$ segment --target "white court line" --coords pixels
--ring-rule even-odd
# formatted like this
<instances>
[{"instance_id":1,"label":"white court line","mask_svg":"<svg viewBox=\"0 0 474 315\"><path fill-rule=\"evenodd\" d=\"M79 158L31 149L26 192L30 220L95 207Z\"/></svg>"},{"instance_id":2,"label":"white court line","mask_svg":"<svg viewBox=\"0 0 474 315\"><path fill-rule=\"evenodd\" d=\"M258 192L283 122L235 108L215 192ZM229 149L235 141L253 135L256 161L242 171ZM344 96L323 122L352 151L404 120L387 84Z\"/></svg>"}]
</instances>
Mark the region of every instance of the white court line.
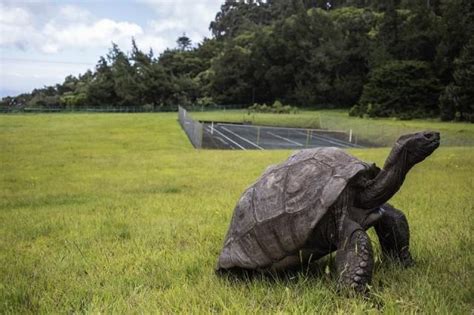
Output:
<instances>
[{"instance_id":1,"label":"white court line","mask_svg":"<svg viewBox=\"0 0 474 315\"><path fill-rule=\"evenodd\" d=\"M221 132L219 131L215 128L214 129L215 133L216 132L232 143L236 145L242 149L242 150L246 150L246 149L231 139L226 136ZM208 127L209 132L210 131L210 127Z\"/></svg>"},{"instance_id":2,"label":"white court line","mask_svg":"<svg viewBox=\"0 0 474 315\"><path fill-rule=\"evenodd\" d=\"M262 147L243 137L222 126L221 127L221 128L230 133L234 135L244 141L245 141L250 144L256 147L261 150L265 150Z\"/></svg>"},{"instance_id":3,"label":"white court line","mask_svg":"<svg viewBox=\"0 0 474 315\"><path fill-rule=\"evenodd\" d=\"M216 137L220 142L227 146L231 146L229 143L222 138L220 137Z\"/></svg>"},{"instance_id":4,"label":"white court line","mask_svg":"<svg viewBox=\"0 0 474 315\"><path fill-rule=\"evenodd\" d=\"M292 140L275 134L271 132L267 132L267 134L269 134L273 136L289 142L299 146L303 146L304 145L300 143Z\"/></svg>"}]
</instances>

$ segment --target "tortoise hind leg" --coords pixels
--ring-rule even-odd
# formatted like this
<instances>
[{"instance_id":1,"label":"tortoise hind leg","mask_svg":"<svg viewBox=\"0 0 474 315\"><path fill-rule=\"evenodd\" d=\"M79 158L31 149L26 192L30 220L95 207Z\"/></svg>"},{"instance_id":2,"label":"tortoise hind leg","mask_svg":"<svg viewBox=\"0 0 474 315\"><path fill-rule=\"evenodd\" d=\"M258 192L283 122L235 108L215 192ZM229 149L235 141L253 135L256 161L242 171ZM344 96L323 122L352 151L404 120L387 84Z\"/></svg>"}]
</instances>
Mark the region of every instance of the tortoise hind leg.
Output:
<instances>
[{"instance_id":1,"label":"tortoise hind leg","mask_svg":"<svg viewBox=\"0 0 474 315\"><path fill-rule=\"evenodd\" d=\"M383 254L397 260L405 267L413 265L413 261L409 249L409 227L408 222L403 212L395 208L389 204L384 204L381 208L382 216L374 226L380 242Z\"/></svg>"},{"instance_id":2,"label":"tortoise hind leg","mask_svg":"<svg viewBox=\"0 0 474 315\"><path fill-rule=\"evenodd\" d=\"M367 285L371 282L374 264L371 243L369 237L361 226L347 217L345 217L342 223L339 240L338 249L336 253L336 266L339 278L339 284L344 287L349 287L363 293L367 291Z\"/></svg>"}]
</instances>

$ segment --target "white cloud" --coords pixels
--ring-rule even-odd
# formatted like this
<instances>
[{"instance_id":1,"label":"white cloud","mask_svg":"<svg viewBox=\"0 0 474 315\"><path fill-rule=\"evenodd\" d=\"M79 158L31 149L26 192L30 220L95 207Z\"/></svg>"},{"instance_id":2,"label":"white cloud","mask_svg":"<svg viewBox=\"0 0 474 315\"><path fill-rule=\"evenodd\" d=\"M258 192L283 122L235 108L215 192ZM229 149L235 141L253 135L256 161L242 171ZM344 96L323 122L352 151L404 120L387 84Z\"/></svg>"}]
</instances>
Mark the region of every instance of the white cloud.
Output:
<instances>
[{"instance_id":1,"label":"white cloud","mask_svg":"<svg viewBox=\"0 0 474 315\"><path fill-rule=\"evenodd\" d=\"M131 37L139 37L145 33L140 25L131 22L117 21L107 18L97 19L88 11L79 7L71 5L56 7L56 13L46 21L35 21L35 16L25 8L17 7L8 7L0 4L0 46L7 47L11 46L22 49L32 48L43 53L53 54L68 49L78 49L99 48L108 47L112 41L122 45L129 45ZM146 41L152 42L150 38Z\"/></svg>"},{"instance_id":2,"label":"white cloud","mask_svg":"<svg viewBox=\"0 0 474 315\"><path fill-rule=\"evenodd\" d=\"M157 18L139 24L107 18L98 18L91 12L78 5L60 5L48 3L26 3L5 0L0 6L0 47L14 47L24 50L32 48L37 51L49 54L53 54L70 49L78 49L101 48L109 47L112 41L117 43L121 47L130 47L130 38L134 36L140 48L147 50L151 47L157 52L176 46L176 39L184 33L196 44L205 37L210 35L208 28L210 22L214 17L223 0L201 0L197 1L181 0L168 1L158 0L138 0L138 2L153 9Z\"/></svg>"},{"instance_id":3,"label":"white cloud","mask_svg":"<svg viewBox=\"0 0 474 315\"><path fill-rule=\"evenodd\" d=\"M22 8L15 7L11 8L4 5L0 3L0 23L3 24L12 25L10 24L17 25L26 25L30 24L31 15L28 11Z\"/></svg>"},{"instance_id":4,"label":"white cloud","mask_svg":"<svg viewBox=\"0 0 474 315\"><path fill-rule=\"evenodd\" d=\"M45 37L46 41L40 45L42 51L48 53L54 53L65 48L80 48L101 47L105 45L110 45L110 41L120 43L125 42L129 42L131 37L142 35L144 30L137 24L126 22L118 22L108 19L102 19L90 24L82 23L74 23L64 26L53 21L45 25L41 33Z\"/></svg>"},{"instance_id":5,"label":"white cloud","mask_svg":"<svg viewBox=\"0 0 474 315\"><path fill-rule=\"evenodd\" d=\"M59 17L64 20L67 21L86 21L90 20L93 16L89 11L77 6L73 5L64 5L66 6L62 6L59 10Z\"/></svg>"},{"instance_id":6,"label":"white cloud","mask_svg":"<svg viewBox=\"0 0 474 315\"><path fill-rule=\"evenodd\" d=\"M179 20L173 19L164 19L166 20L159 21L155 20L151 21L148 23L152 31L158 33L171 30L177 30L184 29L186 26L184 22Z\"/></svg>"},{"instance_id":7,"label":"white cloud","mask_svg":"<svg viewBox=\"0 0 474 315\"><path fill-rule=\"evenodd\" d=\"M34 28L31 22L31 14L26 10L22 8L10 8L0 3L0 45L10 45L23 50L27 48L30 39L36 38Z\"/></svg>"},{"instance_id":8,"label":"white cloud","mask_svg":"<svg viewBox=\"0 0 474 315\"><path fill-rule=\"evenodd\" d=\"M196 1L182 0L167 1L165 0L139 0L139 2L144 3L151 7L156 13L158 18L149 22L152 30L158 34L167 37L169 41L175 41L177 37L184 33L192 39L193 43L199 42L205 37L210 37L209 26L210 22L213 20L223 1L219 0Z\"/></svg>"}]
</instances>

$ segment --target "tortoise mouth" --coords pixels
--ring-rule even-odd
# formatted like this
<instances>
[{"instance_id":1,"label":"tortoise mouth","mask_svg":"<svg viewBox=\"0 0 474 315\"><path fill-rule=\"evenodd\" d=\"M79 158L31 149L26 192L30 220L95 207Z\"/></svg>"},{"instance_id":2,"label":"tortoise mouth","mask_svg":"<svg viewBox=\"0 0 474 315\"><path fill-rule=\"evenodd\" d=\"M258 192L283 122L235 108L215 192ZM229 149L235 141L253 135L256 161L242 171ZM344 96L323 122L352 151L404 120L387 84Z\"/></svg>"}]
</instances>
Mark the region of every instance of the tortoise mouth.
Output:
<instances>
[{"instance_id":1,"label":"tortoise mouth","mask_svg":"<svg viewBox=\"0 0 474 315\"><path fill-rule=\"evenodd\" d=\"M430 143L430 145L433 149L434 150L438 148L440 144L440 138L438 133L437 137L434 138Z\"/></svg>"}]
</instances>

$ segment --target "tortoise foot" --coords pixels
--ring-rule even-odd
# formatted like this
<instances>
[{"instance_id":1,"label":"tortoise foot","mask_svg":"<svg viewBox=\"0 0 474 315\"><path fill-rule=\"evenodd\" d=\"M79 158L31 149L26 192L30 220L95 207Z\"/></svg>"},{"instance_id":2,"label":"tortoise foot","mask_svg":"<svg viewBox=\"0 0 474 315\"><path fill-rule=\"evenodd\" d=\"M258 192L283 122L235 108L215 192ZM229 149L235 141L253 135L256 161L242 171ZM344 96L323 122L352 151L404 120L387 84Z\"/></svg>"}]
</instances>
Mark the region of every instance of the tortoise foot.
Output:
<instances>
[{"instance_id":1,"label":"tortoise foot","mask_svg":"<svg viewBox=\"0 0 474 315\"><path fill-rule=\"evenodd\" d=\"M336 263L339 279L339 286L345 288L351 288L357 292L362 293L367 293L368 289L368 286L371 282L374 262L371 244L369 237L363 230L356 230L346 241L345 246L336 252Z\"/></svg>"}]
</instances>

